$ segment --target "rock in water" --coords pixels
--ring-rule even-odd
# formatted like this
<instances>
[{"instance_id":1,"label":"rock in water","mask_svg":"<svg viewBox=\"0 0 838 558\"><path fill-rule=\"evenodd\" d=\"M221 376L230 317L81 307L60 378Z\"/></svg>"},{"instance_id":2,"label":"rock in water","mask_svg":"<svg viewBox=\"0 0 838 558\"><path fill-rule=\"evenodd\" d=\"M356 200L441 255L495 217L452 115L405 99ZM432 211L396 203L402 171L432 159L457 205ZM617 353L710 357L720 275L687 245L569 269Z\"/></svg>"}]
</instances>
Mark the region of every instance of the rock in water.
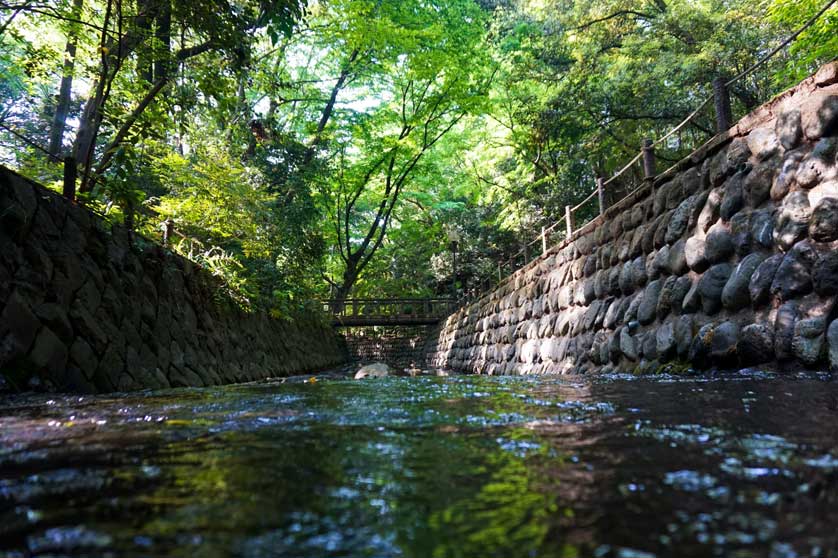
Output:
<instances>
[{"instance_id":1,"label":"rock in water","mask_svg":"<svg viewBox=\"0 0 838 558\"><path fill-rule=\"evenodd\" d=\"M391 370L387 364L383 363L375 363L364 366L356 372L354 379L377 378L389 376Z\"/></svg>"}]
</instances>

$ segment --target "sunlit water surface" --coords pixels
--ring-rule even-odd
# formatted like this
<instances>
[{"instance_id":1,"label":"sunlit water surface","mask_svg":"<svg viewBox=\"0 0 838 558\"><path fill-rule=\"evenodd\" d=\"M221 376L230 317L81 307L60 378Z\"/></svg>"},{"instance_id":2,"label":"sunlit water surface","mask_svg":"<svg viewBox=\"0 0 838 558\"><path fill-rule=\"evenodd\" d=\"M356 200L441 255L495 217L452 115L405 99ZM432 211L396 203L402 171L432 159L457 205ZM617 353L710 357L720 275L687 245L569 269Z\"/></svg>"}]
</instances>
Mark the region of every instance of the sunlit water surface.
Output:
<instances>
[{"instance_id":1,"label":"sunlit water surface","mask_svg":"<svg viewBox=\"0 0 838 558\"><path fill-rule=\"evenodd\" d=\"M179 390L105 397L28 396L0 399L0 556L361 557L621 557L838 557L838 383L826 376L788 377L742 374L715 378L495 378L489 377L395 378L361 381L327 380Z\"/></svg>"}]
</instances>

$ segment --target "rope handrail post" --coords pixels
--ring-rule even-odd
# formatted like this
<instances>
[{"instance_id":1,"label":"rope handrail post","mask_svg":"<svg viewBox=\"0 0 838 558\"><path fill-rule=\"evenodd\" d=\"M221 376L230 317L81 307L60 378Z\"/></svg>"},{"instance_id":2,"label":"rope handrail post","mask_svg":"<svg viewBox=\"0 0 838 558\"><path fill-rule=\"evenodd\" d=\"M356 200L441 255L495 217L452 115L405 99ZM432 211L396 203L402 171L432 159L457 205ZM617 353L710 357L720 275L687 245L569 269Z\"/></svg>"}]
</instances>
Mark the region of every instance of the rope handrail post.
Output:
<instances>
[{"instance_id":1,"label":"rope handrail post","mask_svg":"<svg viewBox=\"0 0 838 558\"><path fill-rule=\"evenodd\" d=\"M77 168L77 160L71 155L67 155L63 161L63 186L62 193L64 197L71 201L75 201L76 192Z\"/></svg>"},{"instance_id":2,"label":"rope handrail post","mask_svg":"<svg viewBox=\"0 0 838 558\"><path fill-rule=\"evenodd\" d=\"M163 246L167 246L169 243L171 238L174 233L174 222L172 218L168 217L164 222L162 242Z\"/></svg>"},{"instance_id":3,"label":"rope handrail post","mask_svg":"<svg viewBox=\"0 0 838 558\"><path fill-rule=\"evenodd\" d=\"M729 91L724 78L720 77L716 77L712 83L715 109L716 125L716 132L721 133L726 131L731 127L732 121L732 112Z\"/></svg>"},{"instance_id":4,"label":"rope handrail post","mask_svg":"<svg viewBox=\"0 0 838 558\"><path fill-rule=\"evenodd\" d=\"M642 147L644 179L649 180L653 179L656 173L656 165L653 141L648 138L644 138Z\"/></svg>"},{"instance_id":5,"label":"rope handrail post","mask_svg":"<svg viewBox=\"0 0 838 558\"><path fill-rule=\"evenodd\" d=\"M567 235L566 238L568 238L572 235L573 231L573 225L572 214L570 205L566 205L565 208L566 231Z\"/></svg>"},{"instance_id":6,"label":"rope handrail post","mask_svg":"<svg viewBox=\"0 0 838 558\"><path fill-rule=\"evenodd\" d=\"M603 215L605 211L604 186L603 185L604 179L600 176L596 176L596 184L598 197L599 207L599 214Z\"/></svg>"}]
</instances>

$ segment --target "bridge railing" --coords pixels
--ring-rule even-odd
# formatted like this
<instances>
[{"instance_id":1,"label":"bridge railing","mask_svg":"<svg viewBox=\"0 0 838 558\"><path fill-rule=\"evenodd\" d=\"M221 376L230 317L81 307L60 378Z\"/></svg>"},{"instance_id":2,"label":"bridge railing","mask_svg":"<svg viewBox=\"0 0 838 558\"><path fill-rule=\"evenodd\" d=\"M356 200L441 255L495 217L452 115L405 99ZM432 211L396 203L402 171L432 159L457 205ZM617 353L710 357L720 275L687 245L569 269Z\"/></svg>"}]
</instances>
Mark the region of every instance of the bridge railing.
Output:
<instances>
[{"instance_id":1,"label":"bridge railing","mask_svg":"<svg viewBox=\"0 0 838 558\"><path fill-rule=\"evenodd\" d=\"M432 320L446 317L455 311L458 305L458 301L451 298L433 298L425 299L419 298L365 299L354 298L341 300L335 299L328 299L321 302L324 311L334 316L337 321L373 321L383 318L389 319L394 322L402 321L407 322L415 320Z\"/></svg>"},{"instance_id":2,"label":"bridge railing","mask_svg":"<svg viewBox=\"0 0 838 558\"><path fill-rule=\"evenodd\" d=\"M712 107L715 124L715 138L727 132L733 124L729 87L751 74L793 41L835 5L838 0L827 0L822 8L793 33L749 67L730 79L718 77L712 81L712 94L704 99L695 110L676 126L657 140L644 139L638 153L612 176L606 179L593 172L594 184L589 195L575 206L566 205L564 213L555 223L542 225L540 234L509 257L497 263L497 282L488 277L464 296L469 300L478 299L503 282L503 278L524 267L536 257L547 254L549 248L569 238L586 224L577 223L573 215L596 199L599 211L594 210L596 215L602 216L609 207L623 205L641 185L654 182L658 175L656 167L655 148L664 145L681 132L704 111ZM619 196L617 201L607 206L605 194L609 192Z\"/></svg>"}]
</instances>

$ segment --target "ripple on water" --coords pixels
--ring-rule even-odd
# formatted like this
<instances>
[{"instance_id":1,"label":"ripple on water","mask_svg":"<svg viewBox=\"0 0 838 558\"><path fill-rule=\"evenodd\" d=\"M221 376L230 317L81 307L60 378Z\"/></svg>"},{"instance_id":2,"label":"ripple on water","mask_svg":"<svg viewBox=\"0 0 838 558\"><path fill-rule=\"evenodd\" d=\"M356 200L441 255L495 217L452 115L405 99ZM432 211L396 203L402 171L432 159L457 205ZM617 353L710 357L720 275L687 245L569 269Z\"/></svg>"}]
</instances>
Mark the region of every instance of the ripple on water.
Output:
<instances>
[{"instance_id":1,"label":"ripple on water","mask_svg":"<svg viewBox=\"0 0 838 558\"><path fill-rule=\"evenodd\" d=\"M290 556L501 556L508 558L539 556L617 557L726 556L738 558L812 556L834 558L838 517L838 450L829 402L838 396L837 386L821 377L784 377L750 370L741 374L688 377L671 376L390 378L360 382L326 380L169 391L101 397L17 397L0 403L0 556Z\"/></svg>"}]
</instances>

